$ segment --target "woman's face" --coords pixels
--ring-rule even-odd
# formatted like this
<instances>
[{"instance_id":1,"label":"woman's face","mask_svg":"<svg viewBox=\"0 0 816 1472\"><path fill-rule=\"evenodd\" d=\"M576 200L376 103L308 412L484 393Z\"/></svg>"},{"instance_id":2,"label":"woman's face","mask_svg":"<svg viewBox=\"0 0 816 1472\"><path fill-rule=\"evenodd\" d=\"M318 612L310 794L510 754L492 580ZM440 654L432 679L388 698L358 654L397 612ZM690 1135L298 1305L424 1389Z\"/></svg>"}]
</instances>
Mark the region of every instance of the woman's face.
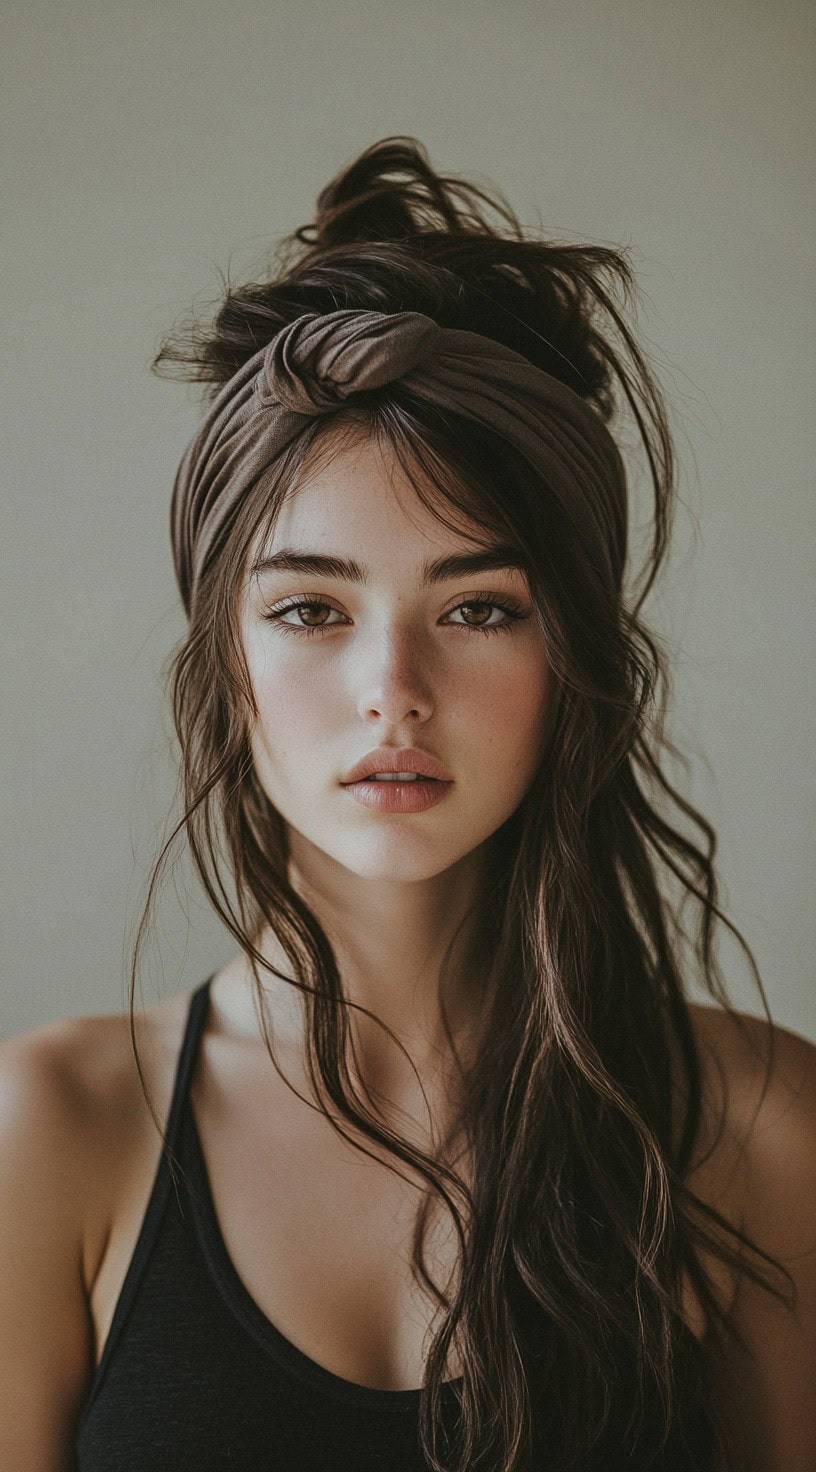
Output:
<instances>
[{"instance_id":1,"label":"woman's face","mask_svg":"<svg viewBox=\"0 0 816 1472\"><path fill-rule=\"evenodd\" d=\"M247 577L241 613L242 636L258 711L250 742L258 778L269 799L300 837L360 877L414 881L438 875L485 843L517 808L528 788L544 749L552 681L523 571L507 566L423 580L424 564L452 556L471 556L485 548L444 528L421 503L396 459L368 439L337 451L330 463L288 496L276 523L271 543L253 548L253 562L285 550L361 564L363 582L346 576L268 568ZM414 812L381 811L362 805L343 784L353 764L379 745L419 747L435 756L453 779L436 805ZM521 615L513 620L499 604Z\"/></svg>"}]
</instances>

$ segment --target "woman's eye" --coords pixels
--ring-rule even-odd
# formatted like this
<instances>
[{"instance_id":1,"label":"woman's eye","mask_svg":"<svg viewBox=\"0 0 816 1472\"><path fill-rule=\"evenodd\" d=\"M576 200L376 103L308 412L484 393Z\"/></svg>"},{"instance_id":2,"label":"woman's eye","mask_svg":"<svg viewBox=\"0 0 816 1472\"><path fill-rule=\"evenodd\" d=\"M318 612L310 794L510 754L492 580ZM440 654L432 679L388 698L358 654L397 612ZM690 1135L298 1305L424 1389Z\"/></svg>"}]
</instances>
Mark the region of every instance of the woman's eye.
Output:
<instances>
[{"instance_id":1,"label":"woman's eye","mask_svg":"<svg viewBox=\"0 0 816 1472\"><path fill-rule=\"evenodd\" d=\"M488 634L510 630L516 622L526 619L530 615L513 599L482 595L459 603L445 618L464 609L466 622L453 623L448 626ZM338 627L337 623L329 623L325 617L318 622L297 624L286 621L284 615L294 613L300 618L305 611L307 617L314 617L316 613L330 614L337 611L323 600L302 600L271 609L263 616L268 620L272 621L283 631L298 634L313 635L321 633L325 628ZM492 616L497 611L503 615L499 622L492 621Z\"/></svg>"},{"instance_id":2,"label":"woman's eye","mask_svg":"<svg viewBox=\"0 0 816 1472\"><path fill-rule=\"evenodd\" d=\"M325 610L329 612L337 612L327 604L315 601L308 601L295 604L291 603L270 611L264 616L268 619L277 622L279 627L289 632L312 634L318 633L326 626L325 622L313 625L299 626L284 621L283 615L293 611L300 616L302 610Z\"/></svg>"},{"instance_id":3,"label":"woman's eye","mask_svg":"<svg viewBox=\"0 0 816 1472\"><path fill-rule=\"evenodd\" d=\"M515 623L527 617L521 606L513 601L499 601L495 599L483 597L466 600L450 612L457 613L461 610L466 610L466 619L472 617L475 611L476 622L465 622L454 626L489 634L510 630ZM497 610L502 616L499 622L485 621L485 610L490 619Z\"/></svg>"},{"instance_id":4,"label":"woman's eye","mask_svg":"<svg viewBox=\"0 0 816 1472\"><path fill-rule=\"evenodd\" d=\"M342 616L335 622L328 622L328 616L339 612L323 600L302 600L296 603L290 603L269 611L264 617L275 622L282 632L309 635L320 634L327 628L342 626ZM315 618L319 615L319 621L304 624L288 622L283 616L291 613L308 618Z\"/></svg>"}]
</instances>

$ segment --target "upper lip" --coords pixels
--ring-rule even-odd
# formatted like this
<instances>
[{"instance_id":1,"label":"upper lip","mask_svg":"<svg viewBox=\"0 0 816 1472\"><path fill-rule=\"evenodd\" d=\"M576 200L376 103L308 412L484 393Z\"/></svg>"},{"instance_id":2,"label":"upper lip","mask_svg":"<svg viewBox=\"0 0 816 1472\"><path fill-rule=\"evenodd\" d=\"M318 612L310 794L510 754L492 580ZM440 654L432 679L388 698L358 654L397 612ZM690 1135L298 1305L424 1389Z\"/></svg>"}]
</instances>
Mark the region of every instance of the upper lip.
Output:
<instances>
[{"instance_id":1,"label":"upper lip","mask_svg":"<svg viewBox=\"0 0 816 1472\"><path fill-rule=\"evenodd\" d=\"M418 748L406 747L381 746L363 756L341 780L344 785L359 781L374 773L385 772L413 772L442 781L452 781L450 775L440 762L429 753Z\"/></svg>"}]
</instances>

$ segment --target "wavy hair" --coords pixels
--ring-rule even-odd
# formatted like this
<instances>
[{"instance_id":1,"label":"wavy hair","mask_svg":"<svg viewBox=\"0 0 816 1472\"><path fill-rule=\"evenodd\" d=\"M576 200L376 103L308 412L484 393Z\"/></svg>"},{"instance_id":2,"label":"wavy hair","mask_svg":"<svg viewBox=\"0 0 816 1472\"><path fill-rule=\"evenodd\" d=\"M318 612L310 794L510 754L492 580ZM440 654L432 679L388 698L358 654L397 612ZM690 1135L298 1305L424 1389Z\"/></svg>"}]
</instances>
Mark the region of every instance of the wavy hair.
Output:
<instances>
[{"instance_id":1,"label":"wavy hair","mask_svg":"<svg viewBox=\"0 0 816 1472\"><path fill-rule=\"evenodd\" d=\"M753 952L718 904L715 831L669 779L666 756L682 759L663 729L670 689L665 651L640 614L667 552L675 501L676 462L665 402L630 323L637 287L626 250L530 238L502 196L435 171L419 141L397 135L367 148L320 192L315 221L283 239L262 279L225 289L211 322L192 316L165 335L151 367L161 375L207 384L210 399L250 356L304 310L421 311L446 327L475 330L513 348L581 394L608 421L630 419L646 460L653 507L651 541L637 587L609 587L526 462L500 438L422 403L397 381L312 421L245 501L225 546L203 578L192 622L168 664L173 713L180 748L184 812L154 861L129 972L132 1040L135 979L156 888L176 837L184 834L209 900L251 963L259 1018L263 970L275 971L257 948L265 926L277 936L303 999L309 1075L320 1107L338 1132L364 1152L367 1139L425 1185L413 1237L413 1276L437 1302L442 1321L428 1352L420 1404L422 1449L433 1472L533 1472L545 1448L548 1469L612 1469L627 1452L649 1468L674 1439L700 1472L711 1447L727 1459L710 1394L705 1345L683 1323L681 1289L690 1280L713 1334L735 1336L702 1260L719 1259L783 1298L769 1268L791 1282L784 1268L690 1189L702 1112L701 1068L686 993L691 974L723 1008L732 1011L713 945L722 920L747 955L770 1018ZM483 941L485 1024L475 1057L461 1068L461 1110L437 1153L426 1154L390 1127L355 1082L349 1002L328 935L288 880L286 826L258 782L248 745L255 704L238 628L238 597L254 538L272 528L287 488L354 434L390 447L432 513L508 537L526 555L532 597L558 687L557 712L542 762L519 808L493 837ZM459 1242L457 1283L436 1284L423 1261L428 1218L435 1201L449 1210ZM454 1343L463 1366L456 1436L446 1442L443 1376ZM454 1145L464 1141L473 1167L470 1184L457 1172Z\"/></svg>"}]
</instances>

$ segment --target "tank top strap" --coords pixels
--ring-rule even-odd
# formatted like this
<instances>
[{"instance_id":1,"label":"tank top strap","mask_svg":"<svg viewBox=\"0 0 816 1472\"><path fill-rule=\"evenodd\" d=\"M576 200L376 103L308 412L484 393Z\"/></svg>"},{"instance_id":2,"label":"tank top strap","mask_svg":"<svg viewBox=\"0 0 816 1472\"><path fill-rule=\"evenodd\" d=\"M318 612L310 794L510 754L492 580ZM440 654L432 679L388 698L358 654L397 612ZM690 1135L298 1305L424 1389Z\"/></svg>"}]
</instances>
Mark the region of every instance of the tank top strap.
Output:
<instances>
[{"instance_id":1,"label":"tank top strap","mask_svg":"<svg viewBox=\"0 0 816 1472\"><path fill-rule=\"evenodd\" d=\"M182 1118L187 1102L199 1045L208 1010L210 989L214 976L214 972L192 992L176 1068L170 1107L165 1132L167 1146L176 1153Z\"/></svg>"},{"instance_id":2,"label":"tank top strap","mask_svg":"<svg viewBox=\"0 0 816 1472\"><path fill-rule=\"evenodd\" d=\"M191 996L176 1065L170 1105L164 1126L163 1141L155 1176L137 1239L116 1304L100 1361L93 1376L82 1418L84 1422L105 1378L139 1291L139 1286L161 1232L172 1186L181 1218L186 1219L185 1198L189 1191L188 1172L183 1163L183 1123L196 1056L206 1017L213 974L195 989ZM143 1388L143 1367L139 1365L139 1394Z\"/></svg>"}]
</instances>

